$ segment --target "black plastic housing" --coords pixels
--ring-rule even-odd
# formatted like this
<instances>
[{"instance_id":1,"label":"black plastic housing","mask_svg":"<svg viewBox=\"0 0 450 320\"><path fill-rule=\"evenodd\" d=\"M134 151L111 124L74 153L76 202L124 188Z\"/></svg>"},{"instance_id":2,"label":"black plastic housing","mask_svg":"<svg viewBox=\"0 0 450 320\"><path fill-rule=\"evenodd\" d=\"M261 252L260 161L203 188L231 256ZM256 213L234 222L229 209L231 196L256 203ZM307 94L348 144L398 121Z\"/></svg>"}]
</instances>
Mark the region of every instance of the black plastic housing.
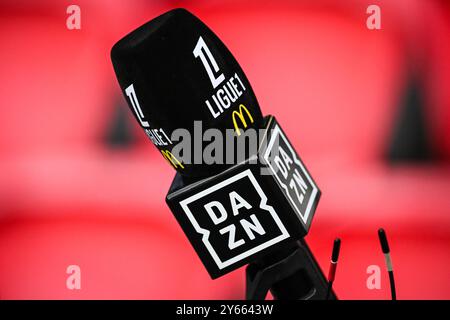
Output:
<instances>
[{"instance_id":1,"label":"black plastic housing","mask_svg":"<svg viewBox=\"0 0 450 320\"><path fill-rule=\"evenodd\" d=\"M215 175L187 184L181 175L177 173L165 200L212 278L216 278L285 246L290 242L303 238L308 232L321 193L276 120L273 116L267 116L257 153L250 156L243 162ZM230 238L234 231L234 244L230 244ZM210 215L212 211L214 218Z\"/></svg>"}]
</instances>

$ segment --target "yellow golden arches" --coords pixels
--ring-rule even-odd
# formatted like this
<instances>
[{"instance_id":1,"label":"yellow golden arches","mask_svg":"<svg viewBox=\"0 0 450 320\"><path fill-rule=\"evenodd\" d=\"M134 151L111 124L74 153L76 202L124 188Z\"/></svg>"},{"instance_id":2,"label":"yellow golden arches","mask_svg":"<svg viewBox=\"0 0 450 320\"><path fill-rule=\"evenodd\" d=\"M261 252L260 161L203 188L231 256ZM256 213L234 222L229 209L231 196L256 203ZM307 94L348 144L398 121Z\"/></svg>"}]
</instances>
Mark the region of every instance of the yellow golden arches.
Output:
<instances>
[{"instance_id":1,"label":"yellow golden arches","mask_svg":"<svg viewBox=\"0 0 450 320\"><path fill-rule=\"evenodd\" d=\"M244 128L247 128L247 123L245 119L243 111L245 110L248 117L251 123L255 122L254 121L248 109L242 104L240 104L239 107L239 111L233 111L232 116L233 124L236 132L239 137L241 134L240 130L237 124L236 117L237 115L240 120Z\"/></svg>"},{"instance_id":2,"label":"yellow golden arches","mask_svg":"<svg viewBox=\"0 0 450 320\"><path fill-rule=\"evenodd\" d=\"M184 167L182 163L168 150L161 150L161 152L164 158L176 169L177 169L179 165L182 169L184 169Z\"/></svg>"}]
</instances>

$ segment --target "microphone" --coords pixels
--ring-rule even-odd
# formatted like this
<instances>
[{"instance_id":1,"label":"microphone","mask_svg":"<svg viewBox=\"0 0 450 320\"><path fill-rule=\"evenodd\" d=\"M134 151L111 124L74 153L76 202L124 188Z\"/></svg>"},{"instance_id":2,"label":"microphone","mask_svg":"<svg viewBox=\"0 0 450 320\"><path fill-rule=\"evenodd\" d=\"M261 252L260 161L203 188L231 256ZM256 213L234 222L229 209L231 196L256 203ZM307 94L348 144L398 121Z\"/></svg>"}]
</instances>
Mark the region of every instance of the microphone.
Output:
<instances>
[{"instance_id":1,"label":"microphone","mask_svg":"<svg viewBox=\"0 0 450 320\"><path fill-rule=\"evenodd\" d=\"M174 9L154 19L135 30L116 43L111 50L111 58L119 84L134 115L142 128L172 166L185 177L204 177L224 170L226 166L222 163L205 164L201 163L202 147L193 146L188 152L194 157L180 157L171 151L175 144L171 138L174 130L194 132L194 121L201 123L203 131L214 128L225 134L225 129L234 129L233 112L245 112L252 117L241 124L245 127L260 127L262 123L262 115L256 98L250 84L240 66L231 53L216 35L201 21L184 9Z\"/></svg>"},{"instance_id":2,"label":"microphone","mask_svg":"<svg viewBox=\"0 0 450 320\"><path fill-rule=\"evenodd\" d=\"M247 264L247 299L264 299L269 289L278 299L324 299L327 289L327 280L303 238L309 230L321 193L302 161L274 116L263 116L249 82L235 58L215 34L196 17L184 9L174 9L150 21L127 35L113 46L111 56L115 72L129 106L140 125L162 154L177 171L166 197L166 202L212 278L217 278ZM217 154L227 157L234 152L239 161L230 162L217 159ZM197 144L202 139L213 142L205 146ZM206 155L213 156L215 161L201 161ZM199 134L199 127L206 130L202 138ZM337 299L332 291L329 298Z\"/></svg>"}]
</instances>

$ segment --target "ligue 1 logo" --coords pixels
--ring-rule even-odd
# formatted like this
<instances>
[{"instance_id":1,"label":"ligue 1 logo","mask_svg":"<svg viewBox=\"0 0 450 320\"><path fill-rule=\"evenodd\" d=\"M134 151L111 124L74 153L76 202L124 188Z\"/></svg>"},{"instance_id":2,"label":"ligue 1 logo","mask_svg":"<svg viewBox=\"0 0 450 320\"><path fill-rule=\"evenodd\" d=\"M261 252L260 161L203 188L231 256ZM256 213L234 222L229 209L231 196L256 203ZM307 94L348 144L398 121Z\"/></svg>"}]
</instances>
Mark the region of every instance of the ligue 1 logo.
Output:
<instances>
[{"instance_id":1,"label":"ligue 1 logo","mask_svg":"<svg viewBox=\"0 0 450 320\"><path fill-rule=\"evenodd\" d=\"M232 265L289 237L289 233L284 226L274 208L267 203L267 196L249 168L247 169L180 202L180 204L196 232L201 236L201 240L219 269L225 268Z\"/></svg>"}]
</instances>

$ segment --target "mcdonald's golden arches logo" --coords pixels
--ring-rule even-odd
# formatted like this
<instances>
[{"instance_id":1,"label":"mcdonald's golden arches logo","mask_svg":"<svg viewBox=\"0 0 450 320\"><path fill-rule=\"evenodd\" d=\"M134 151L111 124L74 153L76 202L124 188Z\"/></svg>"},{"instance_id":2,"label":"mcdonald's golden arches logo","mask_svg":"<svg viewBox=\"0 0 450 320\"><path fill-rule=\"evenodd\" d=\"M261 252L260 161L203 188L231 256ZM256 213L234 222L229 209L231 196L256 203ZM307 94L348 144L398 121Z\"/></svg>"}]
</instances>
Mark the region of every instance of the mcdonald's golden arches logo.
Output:
<instances>
[{"instance_id":1,"label":"mcdonald's golden arches logo","mask_svg":"<svg viewBox=\"0 0 450 320\"><path fill-rule=\"evenodd\" d=\"M242 124L244 128L245 129L248 125L246 120L245 119L244 114L244 110L250 121L250 123L253 123L254 121L251 115L251 114L245 105L241 104L239 106L239 111L234 110L232 114L232 118L234 127L237 134L239 137L241 133L239 126L237 125L236 116L238 117Z\"/></svg>"},{"instance_id":2,"label":"mcdonald's golden arches logo","mask_svg":"<svg viewBox=\"0 0 450 320\"><path fill-rule=\"evenodd\" d=\"M161 152L164 158L176 169L177 169L179 165L182 169L184 169L184 167L182 163L168 150L161 150Z\"/></svg>"}]
</instances>

